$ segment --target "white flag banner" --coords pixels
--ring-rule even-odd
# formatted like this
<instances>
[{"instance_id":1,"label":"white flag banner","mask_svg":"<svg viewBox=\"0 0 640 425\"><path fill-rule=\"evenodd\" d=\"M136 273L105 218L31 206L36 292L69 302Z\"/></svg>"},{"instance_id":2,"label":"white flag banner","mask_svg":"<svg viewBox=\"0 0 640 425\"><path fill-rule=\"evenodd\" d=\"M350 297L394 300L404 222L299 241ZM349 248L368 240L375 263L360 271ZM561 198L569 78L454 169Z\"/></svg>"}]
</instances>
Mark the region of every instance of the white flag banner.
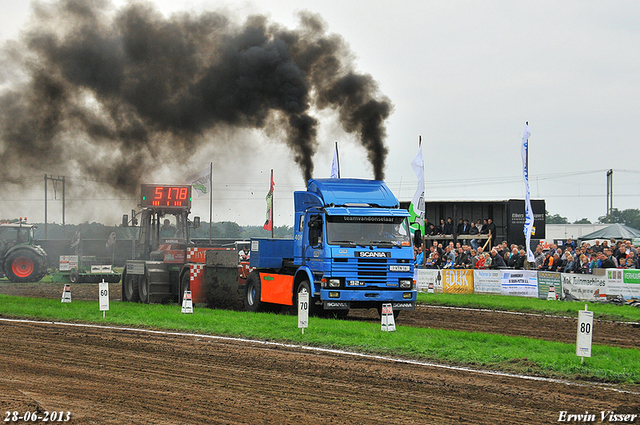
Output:
<instances>
[{"instance_id":1,"label":"white flag banner","mask_svg":"<svg viewBox=\"0 0 640 425\"><path fill-rule=\"evenodd\" d=\"M418 185L415 193L411 202L413 206L414 211L422 216L424 213L424 189L425 185L424 176L424 163L422 151L422 147L420 144L419 150L412 162L411 165L414 172L418 178Z\"/></svg>"},{"instance_id":2,"label":"white flag banner","mask_svg":"<svg viewBox=\"0 0 640 425\"><path fill-rule=\"evenodd\" d=\"M337 144L334 151L333 161L332 161L330 178L339 178L339 172L338 155Z\"/></svg>"},{"instance_id":3,"label":"white flag banner","mask_svg":"<svg viewBox=\"0 0 640 425\"><path fill-rule=\"evenodd\" d=\"M206 168L196 174L192 175L187 178L187 182L192 185L193 189L198 193L198 196L201 196L210 194L212 186L211 181L211 170L209 165Z\"/></svg>"},{"instance_id":4,"label":"white flag banner","mask_svg":"<svg viewBox=\"0 0 640 425\"><path fill-rule=\"evenodd\" d=\"M535 257L532 250L530 241L534 222L534 217L531 204L528 171L527 155L528 149L528 139L531 134L527 122L522 140L522 146L521 151L523 163L523 177L525 184L526 193L525 216L524 232L526 240L527 258L529 262L535 262Z\"/></svg>"}]
</instances>

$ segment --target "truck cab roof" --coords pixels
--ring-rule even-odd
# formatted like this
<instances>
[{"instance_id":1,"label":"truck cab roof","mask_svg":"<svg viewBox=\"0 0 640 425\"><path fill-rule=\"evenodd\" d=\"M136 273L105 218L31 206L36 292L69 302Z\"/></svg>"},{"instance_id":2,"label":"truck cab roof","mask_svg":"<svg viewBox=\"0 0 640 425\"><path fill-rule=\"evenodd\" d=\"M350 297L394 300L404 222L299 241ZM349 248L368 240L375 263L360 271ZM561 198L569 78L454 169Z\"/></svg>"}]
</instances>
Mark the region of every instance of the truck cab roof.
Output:
<instances>
[{"instance_id":1,"label":"truck cab roof","mask_svg":"<svg viewBox=\"0 0 640 425\"><path fill-rule=\"evenodd\" d=\"M392 208L399 208L399 201L384 182L379 180L351 179L309 179L306 193L313 193L318 197L323 206L342 207L369 207Z\"/></svg>"}]
</instances>

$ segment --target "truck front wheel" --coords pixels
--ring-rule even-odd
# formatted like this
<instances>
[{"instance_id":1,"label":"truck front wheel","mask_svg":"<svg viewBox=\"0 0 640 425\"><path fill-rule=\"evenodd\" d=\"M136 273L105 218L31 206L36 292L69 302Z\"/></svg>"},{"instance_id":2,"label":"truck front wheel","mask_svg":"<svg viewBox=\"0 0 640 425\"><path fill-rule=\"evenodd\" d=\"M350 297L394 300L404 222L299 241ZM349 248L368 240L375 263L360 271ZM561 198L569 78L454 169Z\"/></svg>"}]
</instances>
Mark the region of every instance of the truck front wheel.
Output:
<instances>
[{"instance_id":1,"label":"truck front wheel","mask_svg":"<svg viewBox=\"0 0 640 425\"><path fill-rule=\"evenodd\" d=\"M311 290L311 286L309 281L305 280L300 282L297 289L296 296L294 302L294 309L297 313L298 303L298 294L305 292L309 294L309 315L316 315L320 312L320 308L316 304L316 298L314 298Z\"/></svg>"},{"instance_id":2,"label":"truck front wheel","mask_svg":"<svg viewBox=\"0 0 640 425\"><path fill-rule=\"evenodd\" d=\"M256 312L261 311L263 304L260 300L261 294L261 285L259 273L251 273L248 277L245 284L245 288L244 301L246 311Z\"/></svg>"}]
</instances>

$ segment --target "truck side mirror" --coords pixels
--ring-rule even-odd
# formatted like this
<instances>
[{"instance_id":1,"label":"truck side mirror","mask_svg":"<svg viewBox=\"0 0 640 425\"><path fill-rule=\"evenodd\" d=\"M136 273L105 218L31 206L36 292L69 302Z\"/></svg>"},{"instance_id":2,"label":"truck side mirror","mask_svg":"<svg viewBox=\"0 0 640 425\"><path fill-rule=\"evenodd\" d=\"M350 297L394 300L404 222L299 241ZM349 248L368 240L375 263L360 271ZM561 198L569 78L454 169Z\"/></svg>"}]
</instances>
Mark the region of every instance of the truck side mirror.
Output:
<instances>
[{"instance_id":1,"label":"truck side mirror","mask_svg":"<svg viewBox=\"0 0 640 425\"><path fill-rule=\"evenodd\" d=\"M420 247L422 244L422 235L421 230L417 229L419 230L415 230L414 235L414 246L416 247Z\"/></svg>"},{"instance_id":2,"label":"truck side mirror","mask_svg":"<svg viewBox=\"0 0 640 425\"><path fill-rule=\"evenodd\" d=\"M128 215L126 214L125 213L122 217L122 227L128 227Z\"/></svg>"},{"instance_id":3,"label":"truck side mirror","mask_svg":"<svg viewBox=\"0 0 640 425\"><path fill-rule=\"evenodd\" d=\"M199 216L195 216L193 220L193 227L195 228L199 228L201 223L200 218Z\"/></svg>"}]
</instances>

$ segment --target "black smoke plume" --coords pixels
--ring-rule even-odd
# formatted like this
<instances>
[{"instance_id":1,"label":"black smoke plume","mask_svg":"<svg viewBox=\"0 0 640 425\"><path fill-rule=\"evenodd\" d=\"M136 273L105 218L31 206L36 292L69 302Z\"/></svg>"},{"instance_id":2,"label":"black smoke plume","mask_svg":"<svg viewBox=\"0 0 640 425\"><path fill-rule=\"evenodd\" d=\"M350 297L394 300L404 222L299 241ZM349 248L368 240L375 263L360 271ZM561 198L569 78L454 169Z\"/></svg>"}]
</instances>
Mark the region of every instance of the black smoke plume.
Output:
<instances>
[{"instance_id":1,"label":"black smoke plume","mask_svg":"<svg viewBox=\"0 0 640 425\"><path fill-rule=\"evenodd\" d=\"M4 181L19 183L26 173L73 169L133 195L147 173L158 164L179 164L205 144L215 143L218 129L277 128L286 134L285 142L306 180L312 177L318 122L311 114L313 108L335 110L345 131L356 135L366 149L376 179L383 179L386 155L384 123L392 109L390 101L380 94L372 76L357 73L351 62L352 54L342 37L327 33L321 17L308 13L301 13L299 27L291 30L269 21L268 17L255 15L238 24L225 14L212 12L198 14L178 13L167 18L148 3L131 3L117 10L107 0L63 0L53 3L34 3L33 20L20 39L6 44L0 74L0 162L12 165L0 167L0 175ZM220 146L220 155L224 155L225 146Z\"/></svg>"}]
</instances>

